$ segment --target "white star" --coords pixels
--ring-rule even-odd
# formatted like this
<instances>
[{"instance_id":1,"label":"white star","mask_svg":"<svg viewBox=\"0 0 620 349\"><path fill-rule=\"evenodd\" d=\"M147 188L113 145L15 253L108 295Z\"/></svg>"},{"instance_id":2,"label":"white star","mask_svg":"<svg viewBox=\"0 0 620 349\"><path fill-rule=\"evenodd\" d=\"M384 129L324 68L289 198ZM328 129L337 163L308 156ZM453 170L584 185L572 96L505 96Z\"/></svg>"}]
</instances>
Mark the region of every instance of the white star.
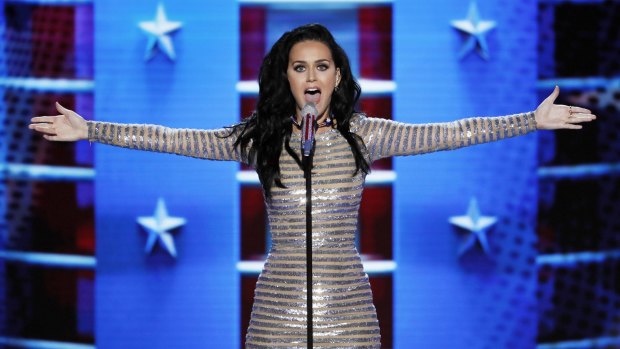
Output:
<instances>
[{"instance_id":1,"label":"white star","mask_svg":"<svg viewBox=\"0 0 620 349\"><path fill-rule=\"evenodd\" d=\"M453 27L470 35L464 45L459 54L459 58L461 59L471 51L478 46L478 51L482 58L488 61L489 57L488 47L485 36L487 32L496 27L496 21L485 21L481 20L475 0L470 3L467 18L462 20L456 20L450 21Z\"/></svg>"},{"instance_id":2,"label":"white star","mask_svg":"<svg viewBox=\"0 0 620 349\"><path fill-rule=\"evenodd\" d=\"M147 239L147 243L145 249L145 253L150 253L152 250L154 245L158 239L161 241L162 245L170 255L176 258L177 255L173 237L168 231L179 227L185 224L187 222L184 218L168 216L168 213L163 199L159 197L154 215L151 217L145 216L137 218L137 222L146 230L149 235Z\"/></svg>"},{"instance_id":3,"label":"white star","mask_svg":"<svg viewBox=\"0 0 620 349\"><path fill-rule=\"evenodd\" d=\"M182 24L181 22L172 22L167 20L163 4L159 3L157 10L156 18L152 21L144 21L139 23L139 27L149 36L145 54L145 60L150 60L154 55L154 49L155 43L167 55L170 60L174 61L176 57L172 41L170 35L168 34L181 28Z\"/></svg>"},{"instance_id":4,"label":"white star","mask_svg":"<svg viewBox=\"0 0 620 349\"><path fill-rule=\"evenodd\" d=\"M469 231L471 233L459 250L459 256L463 255L470 248L478 241L486 254L490 254L490 249L486 235L486 230L497 222L497 218L489 216L481 216L477 201L475 198L471 198L468 209L467 214L463 216L454 216L449 218L449 222L452 224Z\"/></svg>"}]
</instances>

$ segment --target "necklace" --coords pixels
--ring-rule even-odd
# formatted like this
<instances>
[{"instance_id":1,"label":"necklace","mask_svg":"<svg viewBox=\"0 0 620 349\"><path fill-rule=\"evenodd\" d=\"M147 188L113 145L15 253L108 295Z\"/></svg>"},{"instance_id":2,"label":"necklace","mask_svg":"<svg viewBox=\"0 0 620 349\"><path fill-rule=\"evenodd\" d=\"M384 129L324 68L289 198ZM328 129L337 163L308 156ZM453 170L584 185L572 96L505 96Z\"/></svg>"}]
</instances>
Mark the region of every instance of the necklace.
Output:
<instances>
[{"instance_id":1,"label":"necklace","mask_svg":"<svg viewBox=\"0 0 620 349\"><path fill-rule=\"evenodd\" d=\"M328 117L322 122L317 124L317 128L323 128L321 127L331 126L333 123L332 119L329 117ZM301 124L299 124L294 116L291 116L292 123L299 129L301 129Z\"/></svg>"}]
</instances>

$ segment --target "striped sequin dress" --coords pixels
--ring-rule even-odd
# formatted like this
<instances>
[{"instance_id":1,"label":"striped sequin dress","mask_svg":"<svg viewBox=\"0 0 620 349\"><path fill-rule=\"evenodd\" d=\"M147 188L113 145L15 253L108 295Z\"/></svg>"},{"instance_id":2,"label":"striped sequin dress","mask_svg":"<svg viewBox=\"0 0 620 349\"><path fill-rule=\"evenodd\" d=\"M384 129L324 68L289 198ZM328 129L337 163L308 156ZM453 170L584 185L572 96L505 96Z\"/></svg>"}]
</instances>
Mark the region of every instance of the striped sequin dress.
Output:
<instances>
[{"instance_id":1,"label":"striped sequin dress","mask_svg":"<svg viewBox=\"0 0 620 349\"><path fill-rule=\"evenodd\" d=\"M380 330L368 277L364 271L355 243L359 207L365 178L361 172L354 176L355 164L349 144L335 128L316 135L316 140L312 180L313 318L314 348L381 348ZM246 348L306 348L306 305L305 184L302 171L291 156L283 149L280 159L282 181L286 188L272 187L272 199L266 202L272 241L272 246L256 286L251 318L246 338ZM364 155L370 162L385 157L397 155L411 155L466 146L524 134L536 129L534 113L498 117L461 119L450 123L408 124L382 119L368 118L358 113L352 117L351 130L361 136L365 146ZM230 132L224 129L212 130L174 129L153 125L120 124L88 121L89 140L131 148L164 152L209 159L248 162L233 145L234 137L220 138ZM299 134L292 133L291 145L299 144Z\"/></svg>"}]
</instances>

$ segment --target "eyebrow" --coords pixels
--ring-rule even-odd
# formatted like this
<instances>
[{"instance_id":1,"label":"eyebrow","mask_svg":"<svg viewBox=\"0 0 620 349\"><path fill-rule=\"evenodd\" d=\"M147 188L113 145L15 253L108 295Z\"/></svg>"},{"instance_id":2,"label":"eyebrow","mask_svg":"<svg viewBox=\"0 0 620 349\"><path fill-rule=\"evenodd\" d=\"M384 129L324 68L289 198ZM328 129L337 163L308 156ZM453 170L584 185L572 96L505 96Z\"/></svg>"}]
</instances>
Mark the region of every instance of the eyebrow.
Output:
<instances>
[{"instance_id":1,"label":"eyebrow","mask_svg":"<svg viewBox=\"0 0 620 349\"><path fill-rule=\"evenodd\" d=\"M325 62L329 63L332 61L328 59L320 59L318 60L317 60L313 63L318 63ZM300 63L308 63L305 61L301 60L297 60L292 62L291 63L291 64Z\"/></svg>"}]
</instances>

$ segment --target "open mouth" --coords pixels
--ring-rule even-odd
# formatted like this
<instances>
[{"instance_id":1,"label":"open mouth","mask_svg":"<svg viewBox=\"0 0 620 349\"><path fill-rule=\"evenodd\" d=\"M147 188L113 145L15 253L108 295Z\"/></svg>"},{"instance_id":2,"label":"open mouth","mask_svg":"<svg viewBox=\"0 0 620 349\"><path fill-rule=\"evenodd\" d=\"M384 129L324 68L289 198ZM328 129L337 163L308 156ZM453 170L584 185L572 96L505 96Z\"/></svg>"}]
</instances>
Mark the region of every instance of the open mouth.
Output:
<instances>
[{"instance_id":1,"label":"open mouth","mask_svg":"<svg viewBox=\"0 0 620 349\"><path fill-rule=\"evenodd\" d=\"M305 97L306 103L312 102L316 104L318 103L320 99L321 93L320 89L316 88L309 88L304 91L304 95Z\"/></svg>"}]
</instances>

